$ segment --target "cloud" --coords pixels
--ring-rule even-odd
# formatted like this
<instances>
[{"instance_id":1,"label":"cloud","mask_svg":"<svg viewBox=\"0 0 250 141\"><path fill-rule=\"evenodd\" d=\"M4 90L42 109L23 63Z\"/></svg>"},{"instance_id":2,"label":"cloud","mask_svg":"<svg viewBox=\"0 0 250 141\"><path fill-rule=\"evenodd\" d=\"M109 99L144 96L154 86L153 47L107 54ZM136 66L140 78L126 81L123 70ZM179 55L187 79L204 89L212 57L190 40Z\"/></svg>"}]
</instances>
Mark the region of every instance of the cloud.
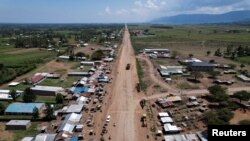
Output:
<instances>
[{"instance_id":1,"label":"cloud","mask_svg":"<svg viewBox=\"0 0 250 141\"><path fill-rule=\"evenodd\" d=\"M102 12L103 15L111 15L116 18L119 19L126 19L124 18L130 19L127 21L136 22L141 22L148 21L155 18L165 16L171 16L181 14L218 14L239 10L245 10L250 9L250 0L135 0L129 5L120 9L116 9L116 7L111 7L111 9L108 5L104 10L106 12Z\"/></svg>"},{"instance_id":2,"label":"cloud","mask_svg":"<svg viewBox=\"0 0 250 141\"><path fill-rule=\"evenodd\" d=\"M108 5L105 9L105 13L110 14L111 12L110 11L110 7Z\"/></svg>"}]
</instances>

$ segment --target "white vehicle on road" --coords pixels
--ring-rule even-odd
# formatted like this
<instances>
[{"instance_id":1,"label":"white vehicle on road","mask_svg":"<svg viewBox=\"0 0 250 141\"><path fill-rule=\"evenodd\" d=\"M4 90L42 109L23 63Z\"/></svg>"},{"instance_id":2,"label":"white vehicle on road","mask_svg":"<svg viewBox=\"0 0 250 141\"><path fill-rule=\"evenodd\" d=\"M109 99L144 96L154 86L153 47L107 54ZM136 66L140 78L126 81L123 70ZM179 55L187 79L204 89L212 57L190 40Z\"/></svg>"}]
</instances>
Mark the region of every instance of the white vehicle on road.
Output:
<instances>
[{"instance_id":1,"label":"white vehicle on road","mask_svg":"<svg viewBox=\"0 0 250 141\"><path fill-rule=\"evenodd\" d=\"M109 114L106 119L106 122L110 122L111 116Z\"/></svg>"}]
</instances>

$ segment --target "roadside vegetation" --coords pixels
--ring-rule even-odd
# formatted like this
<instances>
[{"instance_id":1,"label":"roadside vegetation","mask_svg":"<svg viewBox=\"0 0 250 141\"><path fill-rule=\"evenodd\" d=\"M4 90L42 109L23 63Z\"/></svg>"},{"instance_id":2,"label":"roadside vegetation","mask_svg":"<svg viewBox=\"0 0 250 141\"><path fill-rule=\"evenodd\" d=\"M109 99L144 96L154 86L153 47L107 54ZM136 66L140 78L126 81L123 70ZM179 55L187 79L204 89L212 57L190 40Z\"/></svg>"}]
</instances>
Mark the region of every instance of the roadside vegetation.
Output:
<instances>
[{"instance_id":1,"label":"roadside vegetation","mask_svg":"<svg viewBox=\"0 0 250 141\"><path fill-rule=\"evenodd\" d=\"M137 71L138 74L140 87L142 91L146 92L147 88L147 84L145 83L143 79L144 77L144 72L142 67L138 59L136 59L136 63Z\"/></svg>"}]
</instances>

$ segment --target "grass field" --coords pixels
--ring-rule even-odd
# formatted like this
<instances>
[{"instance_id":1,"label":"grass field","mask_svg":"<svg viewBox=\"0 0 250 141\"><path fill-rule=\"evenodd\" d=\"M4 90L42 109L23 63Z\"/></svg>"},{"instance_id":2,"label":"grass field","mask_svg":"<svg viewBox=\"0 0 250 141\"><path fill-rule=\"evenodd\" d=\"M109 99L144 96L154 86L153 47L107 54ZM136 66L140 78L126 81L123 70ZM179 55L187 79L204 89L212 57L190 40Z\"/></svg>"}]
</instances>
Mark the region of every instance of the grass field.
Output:
<instances>
[{"instance_id":1,"label":"grass field","mask_svg":"<svg viewBox=\"0 0 250 141\"><path fill-rule=\"evenodd\" d=\"M144 38L144 37L139 39L140 41L149 42L158 42L175 41L179 41L183 42L188 41L205 41L203 40L209 41L230 42L238 42L249 43L250 34L248 31L247 33L247 28L237 27L230 27L224 26L226 27L218 26L175 26L171 29L163 28L152 28L149 26L144 26L140 27L133 28L135 27L129 28L131 29L149 29L149 32L157 34L155 36L151 36ZM240 33L228 33L227 31L232 29L236 29L240 31Z\"/></svg>"},{"instance_id":2,"label":"grass field","mask_svg":"<svg viewBox=\"0 0 250 141\"><path fill-rule=\"evenodd\" d=\"M66 88L68 88L72 86L72 83L82 78L83 77L73 77L69 76L71 77L67 77L67 79L66 79L63 81L62 81L59 79L47 79L40 83L39 85L50 86L58 86Z\"/></svg>"},{"instance_id":3,"label":"grass field","mask_svg":"<svg viewBox=\"0 0 250 141\"><path fill-rule=\"evenodd\" d=\"M32 124L27 130L23 130L13 131L13 133L14 141L17 141L21 139L26 136L34 136L39 133L37 129L37 125L40 123L36 122L32 122Z\"/></svg>"},{"instance_id":4,"label":"grass field","mask_svg":"<svg viewBox=\"0 0 250 141\"><path fill-rule=\"evenodd\" d=\"M16 65L26 63L38 63L44 61L45 61L52 58L55 54L51 52L47 51L43 51L35 50L37 51L27 52L13 54L9 54L5 52L0 53L1 56L0 63L3 63L9 65ZM13 50L13 48L10 48L10 50ZM0 50L1 52L1 47ZM21 49L24 50L26 49ZM6 50L5 48L4 50ZM19 51L21 51L20 49Z\"/></svg>"},{"instance_id":5,"label":"grass field","mask_svg":"<svg viewBox=\"0 0 250 141\"><path fill-rule=\"evenodd\" d=\"M40 103L56 103L55 98L55 96L37 96L36 100L35 101L35 102Z\"/></svg>"},{"instance_id":6,"label":"grass field","mask_svg":"<svg viewBox=\"0 0 250 141\"><path fill-rule=\"evenodd\" d=\"M241 57L237 58L238 61L242 63L249 64L250 66L250 56L246 56L248 57Z\"/></svg>"},{"instance_id":7,"label":"grass field","mask_svg":"<svg viewBox=\"0 0 250 141\"><path fill-rule=\"evenodd\" d=\"M214 53L219 47L223 51L229 45L237 46L241 45L246 46L250 46L250 34L247 29L249 27L245 27L217 26L173 26L173 28L155 28L148 26L134 26L130 27L130 32L134 29L138 29L143 30L148 29L150 33L154 33L154 36L146 36L146 35L142 37L138 36L132 36L132 41L135 52L138 53L145 48L167 48L171 51L176 51L181 58L187 58L191 53L196 57L206 61L213 60L211 59L218 61L218 63L235 64L239 67L240 63L250 64L250 58L246 57L238 58L238 62L228 59L221 57L215 57ZM157 59L157 63L164 65L169 64L163 59ZM230 30L237 30L237 33L227 32ZM210 56L207 56L206 54L207 50L211 52ZM245 68L250 68L248 66Z\"/></svg>"}]
</instances>

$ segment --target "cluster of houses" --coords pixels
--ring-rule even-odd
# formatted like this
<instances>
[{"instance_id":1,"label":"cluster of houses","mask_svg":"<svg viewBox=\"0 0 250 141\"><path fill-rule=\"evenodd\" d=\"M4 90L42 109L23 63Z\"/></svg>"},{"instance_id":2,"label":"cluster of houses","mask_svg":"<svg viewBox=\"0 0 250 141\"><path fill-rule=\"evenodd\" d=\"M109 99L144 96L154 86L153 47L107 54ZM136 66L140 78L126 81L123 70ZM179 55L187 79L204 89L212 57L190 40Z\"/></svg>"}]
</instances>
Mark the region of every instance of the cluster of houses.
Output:
<instances>
[{"instance_id":1,"label":"cluster of houses","mask_svg":"<svg viewBox=\"0 0 250 141\"><path fill-rule=\"evenodd\" d=\"M51 86L46 86L38 85L45 79L52 78L50 79L60 78L59 74L49 73L36 73L31 79L29 83L33 85L30 90L37 95L42 96L55 96L58 94L62 94L66 98L70 96L71 101L60 109L54 111L53 115L56 117L60 117L64 120L58 123L56 122L52 124L54 131L47 133L44 131L34 137L25 137L22 141L50 141L61 140L76 141L83 136L82 132L84 127L83 123L85 123L86 117L83 121L83 112L90 110L91 113L101 109L102 100L106 94L104 87L107 83L110 83L112 79L107 76L112 72L108 64L114 60L111 56L115 56L115 52L112 48L109 53L109 56L100 61L86 61L82 60L79 64L83 66L93 66L86 72L80 71L76 71L68 72L68 77L75 76L80 76L81 78L77 81L73 83L71 88L67 88ZM34 108L38 109L39 116L42 117L45 115L46 109L45 103L25 103L13 102L5 109L4 114L7 115L21 115L32 116ZM31 120L11 120L5 124L7 130L24 130L28 129L31 125ZM0 90L0 100L4 99L5 100L12 99L9 90ZM89 116L87 125L93 125L93 119ZM16 86L20 83L17 82L13 83L12 81L9 86ZM24 91L17 91L17 95L22 95ZM67 57L61 55L61 59L67 59ZM93 101L93 105L89 105L90 101ZM55 105L51 105L52 107Z\"/></svg>"},{"instance_id":2,"label":"cluster of houses","mask_svg":"<svg viewBox=\"0 0 250 141\"><path fill-rule=\"evenodd\" d=\"M146 54L151 58L171 58L170 52L169 49L145 49L144 48L143 53Z\"/></svg>"},{"instance_id":3,"label":"cluster of houses","mask_svg":"<svg viewBox=\"0 0 250 141\"><path fill-rule=\"evenodd\" d=\"M182 65L178 66L167 66L159 65L158 69L157 69L161 77L165 78L167 82L171 82L171 75L175 75L190 76L190 72L189 74L188 71L205 72L209 72L214 71L215 68L219 69L223 69L223 73L226 74L236 74L237 72L229 65L223 64L219 64L211 63L195 58L190 58L186 59L177 61ZM147 48L143 50L143 53L150 57L151 58L171 58L170 51L167 49L147 49ZM232 84L236 81L232 80L224 80L218 79L213 81L215 82L213 83L230 85ZM238 75L236 75L237 78L245 82L250 82L250 77L242 74Z\"/></svg>"},{"instance_id":4,"label":"cluster of houses","mask_svg":"<svg viewBox=\"0 0 250 141\"><path fill-rule=\"evenodd\" d=\"M159 121L158 124L163 129L157 131L157 135L164 135L164 140L167 141L181 141L185 140L200 141L207 141L207 136L202 132L187 133L183 133L184 130L185 132L185 129L175 124L180 121L176 119L175 120L176 116L171 110L166 112L164 111L158 112L158 116L157 116ZM167 96L169 97L161 98L160 98L156 100L156 104L163 109L168 108L174 107L174 106L182 101L181 97L177 96ZM187 108L196 107L200 105L200 101L195 97L193 96L189 96L187 101L186 104ZM182 123L183 127L186 127L187 126L183 121ZM185 117L185 120L189 119L187 118L189 117Z\"/></svg>"}]
</instances>

